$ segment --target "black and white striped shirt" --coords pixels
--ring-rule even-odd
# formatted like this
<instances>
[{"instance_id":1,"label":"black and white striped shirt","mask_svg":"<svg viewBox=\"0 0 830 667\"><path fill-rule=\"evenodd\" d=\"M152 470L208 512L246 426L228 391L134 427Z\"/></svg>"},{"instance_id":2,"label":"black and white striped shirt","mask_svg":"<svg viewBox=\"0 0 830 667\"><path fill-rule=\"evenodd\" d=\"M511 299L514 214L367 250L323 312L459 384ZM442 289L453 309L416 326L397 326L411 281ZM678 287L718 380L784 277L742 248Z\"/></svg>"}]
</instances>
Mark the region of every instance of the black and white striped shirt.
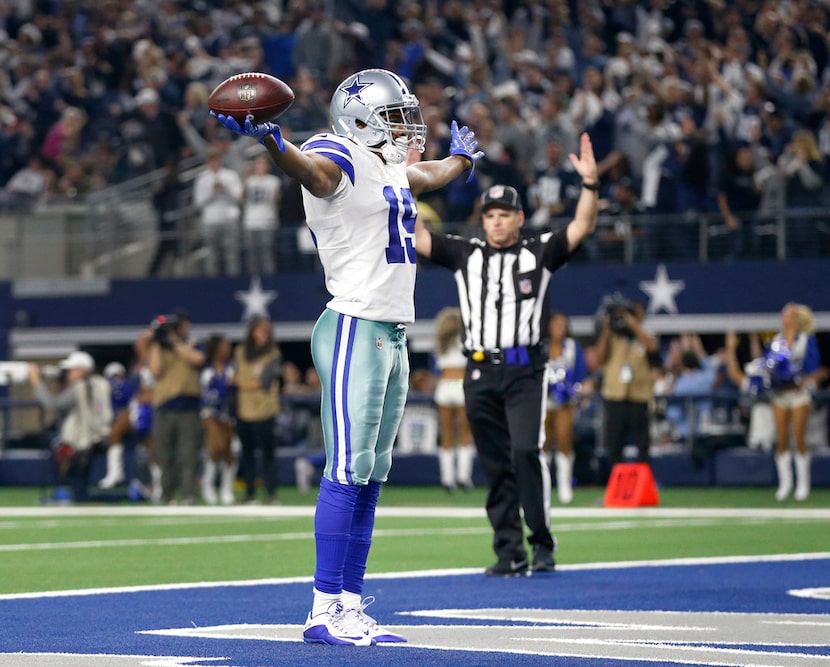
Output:
<instances>
[{"instance_id":1,"label":"black and white striped shirt","mask_svg":"<svg viewBox=\"0 0 830 667\"><path fill-rule=\"evenodd\" d=\"M431 261L453 271L459 295L460 308L465 328L464 346L466 350L503 350L514 347L539 345L546 338L549 313L548 290L552 273L562 266L570 256L565 229L546 233L536 237L521 238L515 245L508 248L493 248L481 239L466 239L457 236L432 234Z\"/></svg>"}]
</instances>

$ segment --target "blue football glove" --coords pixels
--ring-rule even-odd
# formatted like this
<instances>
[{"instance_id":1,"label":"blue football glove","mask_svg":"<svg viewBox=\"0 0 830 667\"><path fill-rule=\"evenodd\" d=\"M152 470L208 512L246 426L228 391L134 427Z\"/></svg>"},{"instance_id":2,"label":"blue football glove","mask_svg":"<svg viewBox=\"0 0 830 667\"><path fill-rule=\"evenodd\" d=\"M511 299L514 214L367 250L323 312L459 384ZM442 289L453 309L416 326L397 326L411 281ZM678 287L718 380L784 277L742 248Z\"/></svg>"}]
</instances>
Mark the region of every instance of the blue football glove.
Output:
<instances>
[{"instance_id":1,"label":"blue football glove","mask_svg":"<svg viewBox=\"0 0 830 667\"><path fill-rule=\"evenodd\" d=\"M277 146L281 152L285 152L285 146L279 125L270 121L254 124L249 116L242 127L234 117L220 114L210 111L210 115L217 119L225 128L235 133L256 138L261 144L265 145L265 138L269 135L273 135L276 142Z\"/></svg>"},{"instance_id":2,"label":"blue football glove","mask_svg":"<svg viewBox=\"0 0 830 667\"><path fill-rule=\"evenodd\" d=\"M470 173L466 181L468 184L473 178L474 170L476 161L484 155L483 151L477 151L478 142L475 138L475 133L470 131L466 125L459 129L456 121L453 120L451 126L451 132L450 155L460 155L465 157L470 160L471 166Z\"/></svg>"}]
</instances>

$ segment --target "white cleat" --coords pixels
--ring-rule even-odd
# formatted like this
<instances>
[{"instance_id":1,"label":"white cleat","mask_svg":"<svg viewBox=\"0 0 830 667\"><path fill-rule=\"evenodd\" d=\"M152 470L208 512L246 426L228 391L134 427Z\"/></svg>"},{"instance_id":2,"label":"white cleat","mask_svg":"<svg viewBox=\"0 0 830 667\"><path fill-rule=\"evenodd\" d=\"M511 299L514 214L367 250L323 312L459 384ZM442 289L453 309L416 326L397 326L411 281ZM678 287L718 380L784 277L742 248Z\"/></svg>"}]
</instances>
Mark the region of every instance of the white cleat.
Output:
<instances>
[{"instance_id":1,"label":"white cleat","mask_svg":"<svg viewBox=\"0 0 830 667\"><path fill-rule=\"evenodd\" d=\"M313 616L309 613L304 627L303 638L305 642L344 646L370 646L376 643L358 624L353 613L344 612L340 603L336 602L329 607L329 611Z\"/></svg>"}]
</instances>

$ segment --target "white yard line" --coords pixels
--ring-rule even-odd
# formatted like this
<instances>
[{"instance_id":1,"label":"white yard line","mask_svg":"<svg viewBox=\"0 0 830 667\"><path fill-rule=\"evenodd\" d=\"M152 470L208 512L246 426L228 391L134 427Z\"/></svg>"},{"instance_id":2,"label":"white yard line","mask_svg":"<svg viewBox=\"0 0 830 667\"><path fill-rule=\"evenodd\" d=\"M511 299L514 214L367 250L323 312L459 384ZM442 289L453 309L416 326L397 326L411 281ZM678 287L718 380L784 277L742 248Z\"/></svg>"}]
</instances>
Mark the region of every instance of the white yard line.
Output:
<instances>
[{"instance_id":1,"label":"white yard line","mask_svg":"<svg viewBox=\"0 0 830 667\"><path fill-rule=\"evenodd\" d=\"M313 576L233 581L183 583L85 589L28 593L0 594L0 601L9 600L51 598L160 591L198 589L228 587L244 587L268 585L278 585L313 582ZM634 561L608 562L568 565L557 565L558 570L567 571L621 569L636 567L655 567L708 565L765 562L786 562L830 559L830 552L805 553L751 556L708 557ZM453 576L481 574L481 568L448 569L367 574L366 579L394 579Z\"/></svg>"},{"instance_id":2,"label":"white yard line","mask_svg":"<svg viewBox=\"0 0 830 667\"><path fill-rule=\"evenodd\" d=\"M87 507L70 505L66 506L27 507L0 507L0 519L41 517L176 516L248 516L277 517L312 517L316 508L312 506L267 506L243 505L227 507L199 506L97 506ZM743 508L676 508L642 507L628 509L599 507L591 508L565 508L554 505L552 509L552 519L630 517L643 518L652 517L675 518L803 518L830 519L830 508L775 508L765 509ZM377 517L472 518L487 518L483 508L427 507L387 507L379 506L377 512Z\"/></svg>"}]
</instances>

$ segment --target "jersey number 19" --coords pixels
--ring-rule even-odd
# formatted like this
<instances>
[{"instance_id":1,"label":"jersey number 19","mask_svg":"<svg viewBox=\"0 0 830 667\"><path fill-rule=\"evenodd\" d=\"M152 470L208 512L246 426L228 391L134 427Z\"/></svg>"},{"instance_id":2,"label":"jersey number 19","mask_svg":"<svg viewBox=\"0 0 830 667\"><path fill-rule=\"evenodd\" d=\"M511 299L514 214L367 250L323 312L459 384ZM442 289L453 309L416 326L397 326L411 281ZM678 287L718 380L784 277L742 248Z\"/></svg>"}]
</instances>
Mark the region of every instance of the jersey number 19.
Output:
<instances>
[{"instance_id":1,"label":"jersey number 19","mask_svg":"<svg viewBox=\"0 0 830 667\"><path fill-rule=\"evenodd\" d=\"M384 196L389 204L388 224L389 238L389 243L386 249L386 258L388 264L415 263L416 257L414 241L415 223L417 210L415 200L410 190L406 187L400 190L400 201L394 188L386 185L383 190ZM403 227L405 235L402 240L400 228Z\"/></svg>"}]
</instances>

